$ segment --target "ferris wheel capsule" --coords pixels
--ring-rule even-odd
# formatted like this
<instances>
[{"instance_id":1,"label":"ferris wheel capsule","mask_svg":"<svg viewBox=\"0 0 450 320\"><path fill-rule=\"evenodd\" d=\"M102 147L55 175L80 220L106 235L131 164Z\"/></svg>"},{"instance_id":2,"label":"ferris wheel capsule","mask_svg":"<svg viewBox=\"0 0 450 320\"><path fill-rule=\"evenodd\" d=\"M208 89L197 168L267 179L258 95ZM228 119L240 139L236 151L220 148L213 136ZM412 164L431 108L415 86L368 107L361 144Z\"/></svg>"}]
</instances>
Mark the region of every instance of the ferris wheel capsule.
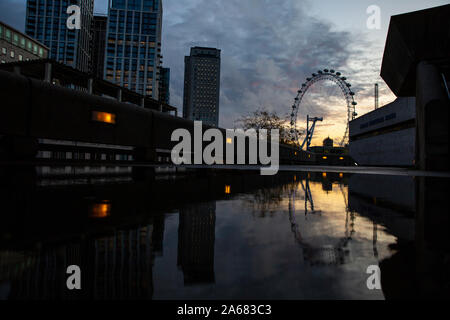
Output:
<instances>
[{"instance_id":1,"label":"ferris wheel capsule","mask_svg":"<svg viewBox=\"0 0 450 320\"><path fill-rule=\"evenodd\" d=\"M328 73L330 71L328 69L324 69L324 72Z\"/></svg>"},{"instance_id":2,"label":"ferris wheel capsule","mask_svg":"<svg viewBox=\"0 0 450 320\"><path fill-rule=\"evenodd\" d=\"M336 75L339 76L342 74L340 72L336 72Z\"/></svg>"},{"instance_id":3,"label":"ferris wheel capsule","mask_svg":"<svg viewBox=\"0 0 450 320\"><path fill-rule=\"evenodd\" d=\"M332 69L331 68L330 73L334 73L336 71Z\"/></svg>"},{"instance_id":4,"label":"ferris wheel capsule","mask_svg":"<svg viewBox=\"0 0 450 320\"><path fill-rule=\"evenodd\" d=\"M322 74L324 73L320 70L318 70L318 74Z\"/></svg>"},{"instance_id":5,"label":"ferris wheel capsule","mask_svg":"<svg viewBox=\"0 0 450 320\"><path fill-rule=\"evenodd\" d=\"M344 81L348 79L346 77L342 77L340 78Z\"/></svg>"},{"instance_id":6,"label":"ferris wheel capsule","mask_svg":"<svg viewBox=\"0 0 450 320\"><path fill-rule=\"evenodd\" d=\"M312 76L315 77L317 75L314 73L312 73Z\"/></svg>"},{"instance_id":7,"label":"ferris wheel capsule","mask_svg":"<svg viewBox=\"0 0 450 320\"><path fill-rule=\"evenodd\" d=\"M352 105L356 106L354 105L357 105L357 102L353 101L352 104Z\"/></svg>"}]
</instances>

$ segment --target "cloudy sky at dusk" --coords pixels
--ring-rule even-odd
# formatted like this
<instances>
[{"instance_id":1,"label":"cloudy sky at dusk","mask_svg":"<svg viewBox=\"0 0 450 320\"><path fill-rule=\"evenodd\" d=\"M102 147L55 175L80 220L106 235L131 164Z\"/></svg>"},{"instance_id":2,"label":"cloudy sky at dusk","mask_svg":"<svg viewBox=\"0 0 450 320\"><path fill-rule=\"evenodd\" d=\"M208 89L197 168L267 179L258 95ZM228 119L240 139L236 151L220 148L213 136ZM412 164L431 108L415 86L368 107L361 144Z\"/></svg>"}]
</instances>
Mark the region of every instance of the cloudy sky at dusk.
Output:
<instances>
[{"instance_id":1,"label":"cloudy sky at dusk","mask_svg":"<svg viewBox=\"0 0 450 320\"><path fill-rule=\"evenodd\" d=\"M221 69L220 122L221 127L234 127L234 120L261 107L277 112L281 116L288 114L298 87L311 73L324 68L331 68L339 71L348 78L356 95L358 115L373 109L373 86L376 81L380 86L380 105L386 104L395 98L379 76L382 56L390 16L411 11L447 4L449 0L326 0L309 1L295 0L164 0L163 31L162 48L165 66L171 68L171 104L182 110L184 56L189 54L189 48L196 45L217 47L221 49L222 60ZM313 116L323 116L326 120L318 129L318 134L312 144L318 144L324 136L338 137L342 135L346 116L346 105L343 98L341 105L317 105L315 110L300 110L299 117L305 119L307 113ZM24 31L25 0L0 0L0 20ZM381 10L381 30L370 30L365 26L368 15L365 11L369 5L378 5ZM95 12L107 12L107 0L95 0Z\"/></svg>"}]
</instances>

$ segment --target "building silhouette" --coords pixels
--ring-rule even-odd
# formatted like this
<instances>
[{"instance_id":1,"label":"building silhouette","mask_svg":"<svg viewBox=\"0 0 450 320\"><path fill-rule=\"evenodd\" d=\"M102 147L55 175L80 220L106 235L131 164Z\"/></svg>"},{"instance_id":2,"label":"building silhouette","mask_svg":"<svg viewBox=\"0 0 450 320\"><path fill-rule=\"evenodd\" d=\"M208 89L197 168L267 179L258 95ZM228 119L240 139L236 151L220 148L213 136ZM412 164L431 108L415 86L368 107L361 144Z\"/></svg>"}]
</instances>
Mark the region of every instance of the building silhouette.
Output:
<instances>
[{"instance_id":1,"label":"building silhouette","mask_svg":"<svg viewBox=\"0 0 450 320\"><path fill-rule=\"evenodd\" d=\"M91 46L92 36L91 29L93 18L93 12L94 0L27 0L26 19L25 31L27 35L42 43L50 49L49 59L50 58L85 72L91 71ZM75 29L69 30L66 25L68 17L67 8L71 5L78 5L81 10L81 27L79 30Z\"/></svg>"},{"instance_id":2,"label":"building silhouette","mask_svg":"<svg viewBox=\"0 0 450 320\"><path fill-rule=\"evenodd\" d=\"M332 139L329 137L328 137L324 139L323 142L323 146L326 147L333 147L333 139Z\"/></svg>"},{"instance_id":3,"label":"building silhouette","mask_svg":"<svg viewBox=\"0 0 450 320\"><path fill-rule=\"evenodd\" d=\"M209 202L186 206L180 210L179 217L178 244L178 259L177 264L182 269L184 276L184 284L189 285L207 283L211 283L215 281L214 270L214 254L215 232L215 216L216 206L215 202Z\"/></svg>"},{"instance_id":4,"label":"building silhouette","mask_svg":"<svg viewBox=\"0 0 450 320\"><path fill-rule=\"evenodd\" d=\"M162 61L161 50L162 4L162 0L109 0L104 71L105 79L136 92L142 94L151 96L155 99L159 99L159 71Z\"/></svg>"},{"instance_id":5,"label":"building silhouette","mask_svg":"<svg viewBox=\"0 0 450 320\"><path fill-rule=\"evenodd\" d=\"M170 104L170 68L161 68L160 86L159 93L159 101L164 102L162 103Z\"/></svg>"},{"instance_id":6,"label":"building silhouette","mask_svg":"<svg viewBox=\"0 0 450 320\"><path fill-rule=\"evenodd\" d=\"M100 79L104 79L103 78L105 50L106 37L107 19L107 15L95 15L93 20L92 41L92 73Z\"/></svg>"},{"instance_id":7,"label":"building silhouette","mask_svg":"<svg viewBox=\"0 0 450 320\"><path fill-rule=\"evenodd\" d=\"M6 63L18 61L23 61L37 59L43 59L47 58L48 52L48 48L30 37L4 23L0 21L0 63Z\"/></svg>"},{"instance_id":8,"label":"building silhouette","mask_svg":"<svg viewBox=\"0 0 450 320\"><path fill-rule=\"evenodd\" d=\"M185 57L184 93L183 106L183 117L188 119L201 121L206 124L218 126L219 122L219 105L220 83L220 49L201 47L193 47L190 51L190 56Z\"/></svg>"}]
</instances>

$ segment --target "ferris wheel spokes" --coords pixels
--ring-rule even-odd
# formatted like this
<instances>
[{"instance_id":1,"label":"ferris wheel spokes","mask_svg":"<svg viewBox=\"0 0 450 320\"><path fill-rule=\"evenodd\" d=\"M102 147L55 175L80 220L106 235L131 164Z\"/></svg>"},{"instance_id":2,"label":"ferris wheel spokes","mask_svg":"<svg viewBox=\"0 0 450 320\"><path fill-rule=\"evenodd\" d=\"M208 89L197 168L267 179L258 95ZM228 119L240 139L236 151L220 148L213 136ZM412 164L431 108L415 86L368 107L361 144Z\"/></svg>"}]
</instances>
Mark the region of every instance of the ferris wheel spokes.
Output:
<instances>
[{"instance_id":1,"label":"ferris wheel spokes","mask_svg":"<svg viewBox=\"0 0 450 320\"><path fill-rule=\"evenodd\" d=\"M324 69L312 74L312 77L307 77L305 81L300 87L294 100L294 104L292 105L291 120L291 138L295 143L299 144L299 136L297 126L297 118L298 112L301 106L306 108L306 112L308 113L313 110L308 110L310 106L303 101L306 93L307 92L313 93L313 96L317 96L316 90L319 86L319 98L313 102L316 104L321 97L331 97L333 92L338 88L343 93L347 108L347 117L345 133L339 144L342 146L348 141L348 130L349 122L356 116L355 107L357 104L354 100L354 93L351 89L351 84L347 82L347 78L342 76L340 72L336 72L332 69ZM333 82L334 86L326 85L316 86L320 82ZM301 146L304 146L306 139ZM308 135L308 127L306 132ZM314 105L311 106L313 109Z\"/></svg>"}]
</instances>

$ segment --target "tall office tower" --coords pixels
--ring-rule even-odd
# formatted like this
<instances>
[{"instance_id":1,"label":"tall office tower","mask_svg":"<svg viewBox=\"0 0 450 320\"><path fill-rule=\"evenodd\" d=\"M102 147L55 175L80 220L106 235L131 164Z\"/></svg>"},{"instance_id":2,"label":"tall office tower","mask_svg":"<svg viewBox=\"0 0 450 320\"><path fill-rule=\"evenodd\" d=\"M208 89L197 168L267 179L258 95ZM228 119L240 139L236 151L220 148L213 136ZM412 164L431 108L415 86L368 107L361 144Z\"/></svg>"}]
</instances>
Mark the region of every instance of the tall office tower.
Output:
<instances>
[{"instance_id":1,"label":"tall office tower","mask_svg":"<svg viewBox=\"0 0 450 320\"><path fill-rule=\"evenodd\" d=\"M105 79L142 94L151 96L155 99L158 99L159 83L159 69L161 62L161 57L162 0L109 0L107 35L106 51L104 71Z\"/></svg>"},{"instance_id":2,"label":"tall office tower","mask_svg":"<svg viewBox=\"0 0 450 320\"><path fill-rule=\"evenodd\" d=\"M193 120L200 120L204 123L209 125L218 126L219 122L219 104L220 82L220 50L215 48L193 47L190 51L190 56L185 57L184 95L183 104L183 117Z\"/></svg>"},{"instance_id":3,"label":"tall office tower","mask_svg":"<svg viewBox=\"0 0 450 320\"><path fill-rule=\"evenodd\" d=\"M93 20L92 47L92 71L95 76L103 80L104 63L104 59L106 38L107 16L105 15L95 15Z\"/></svg>"},{"instance_id":4,"label":"tall office tower","mask_svg":"<svg viewBox=\"0 0 450 320\"><path fill-rule=\"evenodd\" d=\"M94 0L27 0L26 21L25 31L27 35L39 41L50 48L50 52L49 57L59 62L64 63L85 72L90 71L91 67L91 30L93 15ZM81 10L81 28L70 30L67 27L67 20L70 15L67 14L67 8L71 5L78 5Z\"/></svg>"},{"instance_id":5,"label":"tall office tower","mask_svg":"<svg viewBox=\"0 0 450 320\"><path fill-rule=\"evenodd\" d=\"M159 101L164 102L162 103L170 104L170 68L161 68L160 81L159 97Z\"/></svg>"}]
</instances>

